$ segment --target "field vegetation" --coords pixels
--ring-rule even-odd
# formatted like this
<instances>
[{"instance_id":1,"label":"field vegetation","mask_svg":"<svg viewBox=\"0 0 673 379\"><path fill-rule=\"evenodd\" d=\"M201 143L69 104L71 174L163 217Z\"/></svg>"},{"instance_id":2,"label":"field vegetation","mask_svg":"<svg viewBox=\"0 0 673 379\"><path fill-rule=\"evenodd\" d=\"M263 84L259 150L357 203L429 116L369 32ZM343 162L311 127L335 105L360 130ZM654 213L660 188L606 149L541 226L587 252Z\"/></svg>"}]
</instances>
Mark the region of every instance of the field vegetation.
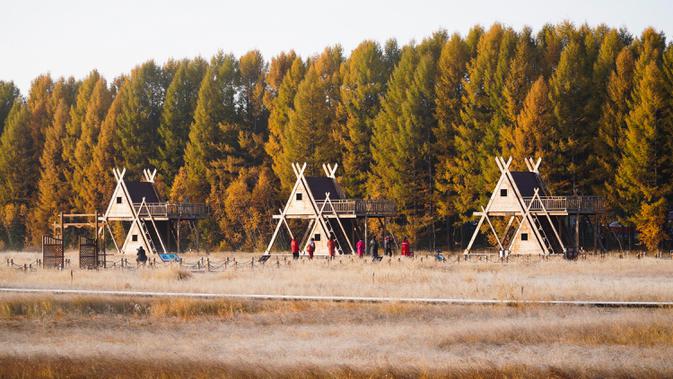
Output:
<instances>
[{"instance_id":1,"label":"field vegetation","mask_svg":"<svg viewBox=\"0 0 673 379\"><path fill-rule=\"evenodd\" d=\"M353 304L305 302L263 302L208 300L174 300L86 297L9 296L0 301L0 359L5 377L85 377L94 374L98 377L209 377L217 376L310 377L322 376L345 377L435 376L472 377L633 377L637 376L666 377L673 374L673 366L668 358L673 352L673 329L670 309L607 309L564 307L451 306L404 304Z\"/></svg>"}]
</instances>

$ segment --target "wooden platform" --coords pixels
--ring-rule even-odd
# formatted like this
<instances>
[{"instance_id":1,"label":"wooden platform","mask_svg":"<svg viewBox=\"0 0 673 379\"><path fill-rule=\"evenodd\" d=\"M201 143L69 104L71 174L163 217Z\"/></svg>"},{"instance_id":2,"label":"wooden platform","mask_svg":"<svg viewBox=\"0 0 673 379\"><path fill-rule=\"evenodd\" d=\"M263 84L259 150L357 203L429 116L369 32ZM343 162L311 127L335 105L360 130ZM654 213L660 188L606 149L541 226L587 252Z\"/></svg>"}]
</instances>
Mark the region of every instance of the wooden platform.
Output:
<instances>
[{"instance_id":1,"label":"wooden platform","mask_svg":"<svg viewBox=\"0 0 673 379\"><path fill-rule=\"evenodd\" d=\"M330 201L340 218L362 218L366 217L371 218L394 217L398 214L395 203L389 200L357 199L335 199ZM304 218L308 215L288 214L285 218ZM317 207L321 208L325 202L324 200L316 200ZM335 218L332 214L325 214L325 217ZM279 215L274 215L273 218L278 219L282 217Z\"/></svg>"},{"instance_id":2,"label":"wooden platform","mask_svg":"<svg viewBox=\"0 0 673 379\"><path fill-rule=\"evenodd\" d=\"M206 204L179 203L159 202L161 203L147 203L141 207L141 203L133 203L134 208L140 218L146 219L150 217L150 214L155 221L179 220L195 220L202 219L208 216L208 208ZM109 220L125 220L129 217L120 217L108 216Z\"/></svg>"},{"instance_id":3,"label":"wooden platform","mask_svg":"<svg viewBox=\"0 0 673 379\"><path fill-rule=\"evenodd\" d=\"M606 210L603 197L598 196L540 196L539 199L531 197L523 197L524 203L526 207L530 207L531 214L544 214L546 212L551 216L565 216L578 214L583 215L591 215L605 213ZM504 216L518 214L522 213L517 211L503 211L491 210L488 215L499 216ZM474 212L474 216L479 216L483 212Z\"/></svg>"}]
</instances>

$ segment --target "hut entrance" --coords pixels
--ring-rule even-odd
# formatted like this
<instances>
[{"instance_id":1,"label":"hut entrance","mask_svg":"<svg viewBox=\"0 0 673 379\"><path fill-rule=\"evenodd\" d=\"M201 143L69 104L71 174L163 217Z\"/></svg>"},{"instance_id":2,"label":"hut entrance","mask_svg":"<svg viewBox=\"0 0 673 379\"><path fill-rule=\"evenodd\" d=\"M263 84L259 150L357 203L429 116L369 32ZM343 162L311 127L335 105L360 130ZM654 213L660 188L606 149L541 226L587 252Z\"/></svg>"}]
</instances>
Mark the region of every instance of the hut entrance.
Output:
<instances>
[{"instance_id":1,"label":"hut entrance","mask_svg":"<svg viewBox=\"0 0 673 379\"><path fill-rule=\"evenodd\" d=\"M43 267L52 268L63 268L65 261L64 256L64 252L63 239L50 236L42 236L42 259Z\"/></svg>"}]
</instances>

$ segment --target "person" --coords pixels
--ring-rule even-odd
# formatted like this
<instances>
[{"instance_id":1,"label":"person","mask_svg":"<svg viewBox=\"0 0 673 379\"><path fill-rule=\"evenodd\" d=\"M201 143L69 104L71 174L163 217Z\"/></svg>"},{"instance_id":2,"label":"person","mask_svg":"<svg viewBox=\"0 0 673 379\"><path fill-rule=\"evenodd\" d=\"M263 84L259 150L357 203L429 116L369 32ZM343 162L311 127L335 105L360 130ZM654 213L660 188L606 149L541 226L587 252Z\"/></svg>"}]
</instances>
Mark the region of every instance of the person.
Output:
<instances>
[{"instance_id":1,"label":"person","mask_svg":"<svg viewBox=\"0 0 673 379\"><path fill-rule=\"evenodd\" d=\"M363 240L361 239L360 238L356 244L356 250L358 257L362 258L365 252L365 244Z\"/></svg>"},{"instance_id":2,"label":"person","mask_svg":"<svg viewBox=\"0 0 673 379\"><path fill-rule=\"evenodd\" d=\"M407 237L405 236L403 239L401 246L401 255L404 256L411 256L410 247L410 245Z\"/></svg>"},{"instance_id":3,"label":"person","mask_svg":"<svg viewBox=\"0 0 673 379\"><path fill-rule=\"evenodd\" d=\"M309 256L309 259L313 259L313 257L315 249L315 243L314 238L311 238L308 245L307 244L306 250Z\"/></svg>"},{"instance_id":4,"label":"person","mask_svg":"<svg viewBox=\"0 0 673 379\"><path fill-rule=\"evenodd\" d=\"M375 236L372 236L369 247L371 256L372 255L372 260L379 260L378 251L378 243Z\"/></svg>"},{"instance_id":5,"label":"person","mask_svg":"<svg viewBox=\"0 0 673 379\"><path fill-rule=\"evenodd\" d=\"M137 264L140 264L145 265L146 261L147 263L148 258L144 249L143 246L140 246L137 250L137 256L136 260Z\"/></svg>"},{"instance_id":6,"label":"person","mask_svg":"<svg viewBox=\"0 0 673 379\"><path fill-rule=\"evenodd\" d=\"M294 260L299 259L299 245L295 238L293 237L292 236L291 245L291 250L293 257Z\"/></svg>"},{"instance_id":7,"label":"person","mask_svg":"<svg viewBox=\"0 0 673 379\"><path fill-rule=\"evenodd\" d=\"M327 242L328 254L330 259L334 259L335 255L335 243L334 238L331 234Z\"/></svg>"},{"instance_id":8,"label":"person","mask_svg":"<svg viewBox=\"0 0 673 379\"><path fill-rule=\"evenodd\" d=\"M390 235L386 235L384 239L384 255L391 257L393 256L393 250L392 246L393 244L392 237L391 239Z\"/></svg>"}]
</instances>

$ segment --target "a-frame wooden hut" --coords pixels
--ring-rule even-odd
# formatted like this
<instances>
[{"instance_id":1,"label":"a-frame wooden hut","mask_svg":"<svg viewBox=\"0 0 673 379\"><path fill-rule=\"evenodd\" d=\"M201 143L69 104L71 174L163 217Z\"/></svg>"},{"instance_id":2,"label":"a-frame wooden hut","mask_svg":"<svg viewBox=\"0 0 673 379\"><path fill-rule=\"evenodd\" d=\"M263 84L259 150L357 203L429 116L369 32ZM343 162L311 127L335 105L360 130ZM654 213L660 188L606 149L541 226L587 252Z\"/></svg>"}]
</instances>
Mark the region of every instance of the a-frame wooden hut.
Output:
<instances>
[{"instance_id":1,"label":"a-frame wooden hut","mask_svg":"<svg viewBox=\"0 0 673 379\"><path fill-rule=\"evenodd\" d=\"M367 219L372 218L382 219L396 216L396 208L394 202L387 200L353 199L347 198L336 179L335 174L338 166L326 164L322 166L325 176L305 176L306 164L301 165L293 163L292 168L297 179L284 208L280 210L280 214L272 216L279 221L264 254L269 254L284 224L291 238L295 236L300 244L303 253L311 237L316 243L316 255L328 255L326 242L329 236L333 236L338 254L351 254L355 252L355 243L353 236L359 234L358 221L364 221L364 234L359 236L367 240ZM289 219L297 219L308 220L308 226L303 235L294 235L287 221Z\"/></svg>"},{"instance_id":2,"label":"a-frame wooden hut","mask_svg":"<svg viewBox=\"0 0 673 379\"><path fill-rule=\"evenodd\" d=\"M562 238L561 218L574 216L575 234L575 242L573 250L577 252L580 220L580 216L597 215L604 212L603 199L596 196L552 196L547 190L539 173L541 160L525 159L528 171L510 171L512 157L505 161L501 156L495 159L501 174L487 205L473 215L480 218L464 254L469 254L484 222L488 224L489 230L493 233L501 256L514 255L539 255L566 254L568 242ZM495 217L507 219L504 231L499 234L490 220ZM599 228L595 228L596 234Z\"/></svg>"},{"instance_id":3,"label":"a-frame wooden hut","mask_svg":"<svg viewBox=\"0 0 673 379\"><path fill-rule=\"evenodd\" d=\"M208 211L204 204L170 203L162 200L156 190L154 181L157 171L144 170L142 181L125 181L126 169L120 170L114 168L113 172L117 183L105 212L100 220L110 232L114 245L118 252L125 253L134 253L141 245L149 254L165 254L173 251L180 252L180 224L182 220L189 223L193 231L193 221L207 217ZM125 239L120 247L109 228L109 223L113 221L130 222L130 227ZM175 243L171 244L171 238Z\"/></svg>"}]
</instances>

